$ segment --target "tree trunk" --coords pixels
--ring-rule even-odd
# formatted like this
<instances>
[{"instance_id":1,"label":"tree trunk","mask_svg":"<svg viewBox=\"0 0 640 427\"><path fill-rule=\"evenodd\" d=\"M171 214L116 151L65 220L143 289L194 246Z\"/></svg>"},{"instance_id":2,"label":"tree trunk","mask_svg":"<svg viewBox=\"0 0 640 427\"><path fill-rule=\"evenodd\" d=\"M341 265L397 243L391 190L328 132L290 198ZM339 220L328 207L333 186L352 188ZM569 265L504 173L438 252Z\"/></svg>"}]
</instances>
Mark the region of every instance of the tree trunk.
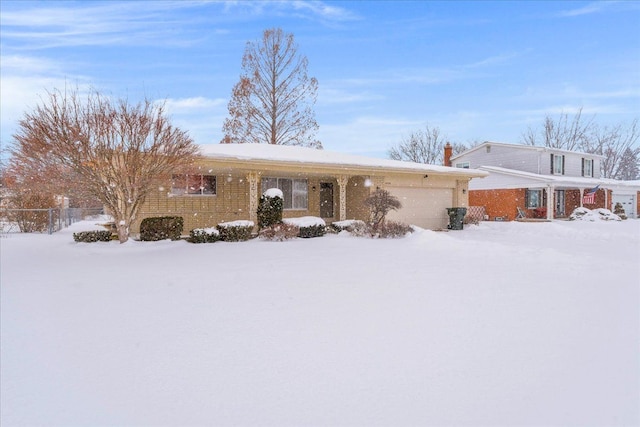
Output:
<instances>
[{"instance_id":1,"label":"tree trunk","mask_svg":"<svg viewBox=\"0 0 640 427\"><path fill-rule=\"evenodd\" d=\"M127 242L129 237L129 228L127 223L123 220L118 219L116 222L116 227L119 241L121 244Z\"/></svg>"}]
</instances>

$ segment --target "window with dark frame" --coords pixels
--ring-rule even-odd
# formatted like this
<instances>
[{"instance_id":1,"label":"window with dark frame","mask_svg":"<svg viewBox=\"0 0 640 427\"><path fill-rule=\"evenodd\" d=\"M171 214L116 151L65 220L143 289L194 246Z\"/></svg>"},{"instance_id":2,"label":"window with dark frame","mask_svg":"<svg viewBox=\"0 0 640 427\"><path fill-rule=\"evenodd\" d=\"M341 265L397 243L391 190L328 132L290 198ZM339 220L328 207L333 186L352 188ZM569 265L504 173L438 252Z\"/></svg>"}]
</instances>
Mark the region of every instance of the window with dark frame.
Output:
<instances>
[{"instance_id":1,"label":"window with dark frame","mask_svg":"<svg viewBox=\"0 0 640 427\"><path fill-rule=\"evenodd\" d=\"M565 164L564 163L565 159L565 155L561 155L551 154L551 174L556 175L564 175Z\"/></svg>"},{"instance_id":2,"label":"window with dark frame","mask_svg":"<svg viewBox=\"0 0 640 427\"><path fill-rule=\"evenodd\" d=\"M582 161L582 176L587 177L592 177L594 176L593 163L593 159L589 159L583 158Z\"/></svg>"},{"instance_id":3,"label":"window with dark frame","mask_svg":"<svg viewBox=\"0 0 640 427\"><path fill-rule=\"evenodd\" d=\"M262 193L271 188L279 188L283 193L283 209L288 210L308 210L308 183L306 179L275 178L273 177L263 177L261 183L261 187Z\"/></svg>"},{"instance_id":4,"label":"window with dark frame","mask_svg":"<svg viewBox=\"0 0 640 427\"><path fill-rule=\"evenodd\" d=\"M526 207L530 209L542 207L542 190L536 190L526 189Z\"/></svg>"}]
</instances>

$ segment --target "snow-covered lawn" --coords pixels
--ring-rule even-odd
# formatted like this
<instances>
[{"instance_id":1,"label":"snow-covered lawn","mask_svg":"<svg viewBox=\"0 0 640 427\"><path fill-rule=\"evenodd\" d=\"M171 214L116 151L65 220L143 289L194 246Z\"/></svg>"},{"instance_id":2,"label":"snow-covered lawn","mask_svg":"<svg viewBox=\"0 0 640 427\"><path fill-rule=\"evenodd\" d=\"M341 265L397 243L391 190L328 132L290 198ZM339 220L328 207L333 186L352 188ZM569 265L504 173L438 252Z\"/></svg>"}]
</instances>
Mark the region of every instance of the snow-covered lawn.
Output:
<instances>
[{"instance_id":1,"label":"snow-covered lawn","mask_svg":"<svg viewBox=\"0 0 640 427\"><path fill-rule=\"evenodd\" d=\"M281 242L253 241L234 243L192 244L185 242L74 243L71 232L92 229L92 222L79 223L54 235L11 235L1 238L1 425L116 426L255 426L416 426L439 425L498 426L630 426L640 424L640 219L617 222L486 223L451 232L420 231L402 240L376 240L338 235Z\"/></svg>"}]
</instances>

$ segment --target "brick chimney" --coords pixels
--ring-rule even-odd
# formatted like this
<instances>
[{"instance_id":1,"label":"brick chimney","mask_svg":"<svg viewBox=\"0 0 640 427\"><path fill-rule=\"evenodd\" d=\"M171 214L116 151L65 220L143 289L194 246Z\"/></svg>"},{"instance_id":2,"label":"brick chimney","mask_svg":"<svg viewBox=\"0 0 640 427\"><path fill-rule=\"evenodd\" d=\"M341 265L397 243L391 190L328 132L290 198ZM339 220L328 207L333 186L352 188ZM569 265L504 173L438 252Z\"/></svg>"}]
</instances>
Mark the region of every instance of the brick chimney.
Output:
<instances>
[{"instance_id":1,"label":"brick chimney","mask_svg":"<svg viewBox=\"0 0 640 427\"><path fill-rule=\"evenodd\" d=\"M444 166L452 166L451 162L452 152L452 147L449 142L447 142L444 148Z\"/></svg>"}]
</instances>

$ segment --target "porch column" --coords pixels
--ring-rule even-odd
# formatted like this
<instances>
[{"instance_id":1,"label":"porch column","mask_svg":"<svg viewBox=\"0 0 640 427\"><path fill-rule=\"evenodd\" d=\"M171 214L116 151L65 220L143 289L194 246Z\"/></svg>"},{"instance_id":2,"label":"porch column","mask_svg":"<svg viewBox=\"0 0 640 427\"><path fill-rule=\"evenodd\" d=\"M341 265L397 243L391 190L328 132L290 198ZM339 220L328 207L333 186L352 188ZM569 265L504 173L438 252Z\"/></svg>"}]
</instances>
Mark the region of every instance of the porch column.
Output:
<instances>
[{"instance_id":1,"label":"porch column","mask_svg":"<svg viewBox=\"0 0 640 427\"><path fill-rule=\"evenodd\" d=\"M547 218L548 220L552 220L554 216L555 208L555 203L554 199L555 195L555 188L552 186L548 186L547 189Z\"/></svg>"},{"instance_id":2,"label":"porch column","mask_svg":"<svg viewBox=\"0 0 640 427\"><path fill-rule=\"evenodd\" d=\"M349 177L341 175L336 178L338 184L339 190L339 220L341 221L346 220L346 190Z\"/></svg>"},{"instance_id":3,"label":"porch column","mask_svg":"<svg viewBox=\"0 0 640 427\"><path fill-rule=\"evenodd\" d=\"M580 188L580 195L579 206L582 207L583 207L583 203L584 191L585 190L584 188Z\"/></svg>"},{"instance_id":4,"label":"porch column","mask_svg":"<svg viewBox=\"0 0 640 427\"><path fill-rule=\"evenodd\" d=\"M258 180L259 176L257 172L249 172L247 177L249 184L249 219L257 225L257 219L258 195Z\"/></svg>"}]
</instances>

